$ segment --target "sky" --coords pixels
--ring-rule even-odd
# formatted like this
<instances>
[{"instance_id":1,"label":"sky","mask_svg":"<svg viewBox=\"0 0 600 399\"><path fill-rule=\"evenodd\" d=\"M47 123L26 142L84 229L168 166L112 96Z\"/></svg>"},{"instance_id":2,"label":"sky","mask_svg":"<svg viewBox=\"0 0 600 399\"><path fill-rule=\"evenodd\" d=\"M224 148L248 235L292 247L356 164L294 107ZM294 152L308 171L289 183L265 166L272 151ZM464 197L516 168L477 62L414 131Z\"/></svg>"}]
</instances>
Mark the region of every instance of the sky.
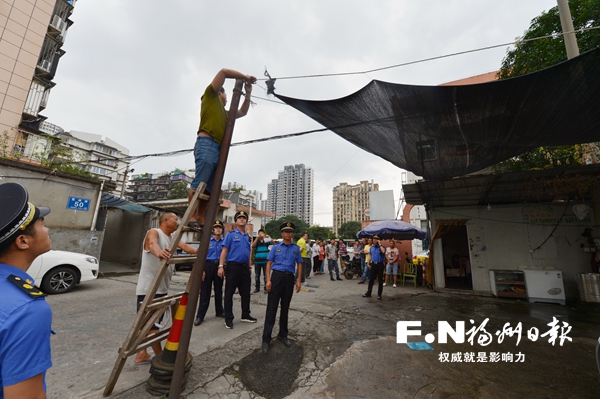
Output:
<instances>
[{"instance_id":1,"label":"sky","mask_svg":"<svg viewBox=\"0 0 600 399\"><path fill-rule=\"evenodd\" d=\"M114 0L78 0L71 18L75 23L69 29L50 98L44 116L67 131L74 130L103 135L128 148L131 155L153 154L193 148L199 123L200 95L222 67L259 77L252 93L254 103L246 117L236 120L232 143L322 128L318 123L267 94L264 79L265 66L273 78L363 71L511 42L524 33L533 18L557 5L555 0L384 0L372 1L348 0L225 0L219 1L191 0L127 2ZM393 190L396 204L401 202L401 169L355 146L329 131L234 147L230 151L223 183L235 181L266 196L267 185L285 165L303 164L315 170L314 224L332 226L332 189L340 183L358 184L361 180L374 180L381 190ZM317 78L279 79L275 85L278 94L301 99L326 100L347 96L374 80L415 85L435 85L498 70L509 46L365 74ZM154 157L131 164L137 174L194 168L193 154L188 153L175 157ZM231 100L234 80L227 80L225 88Z\"/></svg>"}]
</instances>

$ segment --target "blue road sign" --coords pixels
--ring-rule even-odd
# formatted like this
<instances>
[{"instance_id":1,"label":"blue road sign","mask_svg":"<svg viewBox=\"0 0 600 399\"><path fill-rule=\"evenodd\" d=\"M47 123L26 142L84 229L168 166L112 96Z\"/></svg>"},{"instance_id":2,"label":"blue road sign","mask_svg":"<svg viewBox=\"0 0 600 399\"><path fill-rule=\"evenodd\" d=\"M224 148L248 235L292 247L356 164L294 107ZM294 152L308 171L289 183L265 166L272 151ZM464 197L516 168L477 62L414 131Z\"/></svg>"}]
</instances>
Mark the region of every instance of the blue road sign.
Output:
<instances>
[{"instance_id":1,"label":"blue road sign","mask_svg":"<svg viewBox=\"0 0 600 399\"><path fill-rule=\"evenodd\" d=\"M67 209L71 209L83 211L89 211L89 209L91 201L90 199L74 197L69 196L67 204Z\"/></svg>"}]
</instances>

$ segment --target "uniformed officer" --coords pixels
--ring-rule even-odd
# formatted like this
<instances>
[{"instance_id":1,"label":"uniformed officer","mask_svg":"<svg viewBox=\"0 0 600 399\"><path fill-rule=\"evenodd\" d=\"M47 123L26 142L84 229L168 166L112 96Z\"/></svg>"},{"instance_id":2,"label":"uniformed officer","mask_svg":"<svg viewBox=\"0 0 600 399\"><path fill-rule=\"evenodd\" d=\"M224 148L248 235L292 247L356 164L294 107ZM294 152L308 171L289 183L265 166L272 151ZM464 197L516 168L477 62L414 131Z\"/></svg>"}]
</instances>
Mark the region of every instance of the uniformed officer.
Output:
<instances>
[{"instance_id":1,"label":"uniformed officer","mask_svg":"<svg viewBox=\"0 0 600 399\"><path fill-rule=\"evenodd\" d=\"M215 306L216 317L224 317L223 302L223 279L218 274L218 268L223 242L222 234L223 232L223 223L219 219L214 221L212 235L210 240L200 293L199 305L196 318L194 322L194 326L199 326L203 321L209 306L212 287L214 284Z\"/></svg>"},{"instance_id":2,"label":"uniformed officer","mask_svg":"<svg viewBox=\"0 0 600 399\"><path fill-rule=\"evenodd\" d=\"M37 207L28 202L28 193L22 185L10 182L0 185L0 398L45 398L46 385L45 380L46 371L51 367L51 347L50 343L52 312L41 291L34 287L33 279L26 273L35 258L51 249L51 242L48 232L48 228L44 226L44 218L51 210L46 207Z\"/></svg>"},{"instance_id":3,"label":"uniformed officer","mask_svg":"<svg viewBox=\"0 0 600 399\"><path fill-rule=\"evenodd\" d=\"M377 235L373 235L373 244L370 248L370 252L371 258L368 267L370 270L370 278L367 292L361 296L366 297L371 297L372 290L374 283L375 278L379 279L378 280L378 294L377 299L380 300L382 299L383 286L383 273L385 254L386 248L380 244L380 237Z\"/></svg>"},{"instance_id":4,"label":"uniformed officer","mask_svg":"<svg viewBox=\"0 0 600 399\"><path fill-rule=\"evenodd\" d=\"M269 293L262 339L262 350L264 354L268 354L271 335L275 322L277 309L281 300L281 307L279 329L277 338L288 348L292 345L288 338L288 316L289 308L295 285L296 292L300 292L301 284L303 261L300 249L297 245L292 242L293 234L295 230L295 225L291 222L285 222L280 225L280 229L283 241L273 246L269 254L266 269L267 282L266 287ZM295 276L296 266L298 271L297 278Z\"/></svg>"},{"instance_id":5,"label":"uniformed officer","mask_svg":"<svg viewBox=\"0 0 600 399\"><path fill-rule=\"evenodd\" d=\"M237 211L234 217L236 228L227 234L223 243L218 270L219 277L226 278L224 305L225 326L229 329L233 329L233 296L237 287L241 298L241 302L242 312L241 321L252 323L256 323L257 319L250 315L250 298L251 282L250 249L251 245L249 237L245 230L248 217L246 211ZM226 263L226 270L224 270L225 261Z\"/></svg>"}]
</instances>

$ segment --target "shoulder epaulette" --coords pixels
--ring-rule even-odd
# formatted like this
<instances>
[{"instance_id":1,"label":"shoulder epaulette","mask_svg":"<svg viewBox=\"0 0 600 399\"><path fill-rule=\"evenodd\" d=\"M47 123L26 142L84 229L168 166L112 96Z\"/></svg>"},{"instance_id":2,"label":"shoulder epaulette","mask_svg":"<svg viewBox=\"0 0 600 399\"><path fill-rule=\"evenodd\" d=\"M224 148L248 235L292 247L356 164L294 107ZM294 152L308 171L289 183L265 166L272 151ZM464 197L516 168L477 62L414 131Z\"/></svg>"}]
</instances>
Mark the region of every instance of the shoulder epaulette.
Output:
<instances>
[{"instance_id":1,"label":"shoulder epaulette","mask_svg":"<svg viewBox=\"0 0 600 399\"><path fill-rule=\"evenodd\" d=\"M24 280L16 275L9 275L8 280L22 290L32 297L36 298L43 297L44 293L33 285L32 281L28 279Z\"/></svg>"}]
</instances>

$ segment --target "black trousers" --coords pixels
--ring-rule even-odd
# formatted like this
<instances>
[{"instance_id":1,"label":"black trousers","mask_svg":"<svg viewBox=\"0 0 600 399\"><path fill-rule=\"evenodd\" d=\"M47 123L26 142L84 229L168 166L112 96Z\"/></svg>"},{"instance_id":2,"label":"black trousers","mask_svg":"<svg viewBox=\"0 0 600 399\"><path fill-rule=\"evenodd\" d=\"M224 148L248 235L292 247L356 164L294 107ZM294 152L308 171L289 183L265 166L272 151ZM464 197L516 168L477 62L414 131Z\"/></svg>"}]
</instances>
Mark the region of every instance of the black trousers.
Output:
<instances>
[{"instance_id":1,"label":"black trousers","mask_svg":"<svg viewBox=\"0 0 600 399\"><path fill-rule=\"evenodd\" d=\"M243 318L250 316L250 301L251 279L251 275L248 264L236 264L228 263L225 270L226 281L225 282L224 315L226 320L234 320L233 309L233 296L237 288L241 297L242 317Z\"/></svg>"},{"instance_id":2,"label":"black trousers","mask_svg":"<svg viewBox=\"0 0 600 399\"><path fill-rule=\"evenodd\" d=\"M275 323L277 310L280 301L281 307L279 325L279 331L278 335L284 338L288 337L288 315L290 303L293 295L295 283L295 276L291 273L286 273L274 270L271 274L271 289L268 295L268 299L262 341L269 343L271 340L271 335Z\"/></svg>"},{"instance_id":3,"label":"black trousers","mask_svg":"<svg viewBox=\"0 0 600 399\"><path fill-rule=\"evenodd\" d=\"M367 295L371 295L374 282L375 278L379 279L378 280L378 296L382 296L383 290L383 276L384 266L383 262L371 262L370 279L369 281Z\"/></svg>"},{"instance_id":4,"label":"black trousers","mask_svg":"<svg viewBox=\"0 0 600 399\"><path fill-rule=\"evenodd\" d=\"M316 257L313 257L313 273L315 273L320 272L320 268L322 263L322 261L321 259L320 261L318 256L314 256Z\"/></svg>"},{"instance_id":5,"label":"black trousers","mask_svg":"<svg viewBox=\"0 0 600 399\"><path fill-rule=\"evenodd\" d=\"M214 285L215 303L215 312L217 316L223 315L223 279L218 276L218 261L206 261L205 268L206 276L201 285L199 304L197 314L197 318L204 319L210 304L211 292Z\"/></svg>"},{"instance_id":6,"label":"black trousers","mask_svg":"<svg viewBox=\"0 0 600 399\"><path fill-rule=\"evenodd\" d=\"M260 290L260 285L261 287L260 281L261 273L263 276L263 286L266 285L266 263L256 263L256 261L254 265L255 271L255 286L256 290Z\"/></svg>"}]
</instances>

